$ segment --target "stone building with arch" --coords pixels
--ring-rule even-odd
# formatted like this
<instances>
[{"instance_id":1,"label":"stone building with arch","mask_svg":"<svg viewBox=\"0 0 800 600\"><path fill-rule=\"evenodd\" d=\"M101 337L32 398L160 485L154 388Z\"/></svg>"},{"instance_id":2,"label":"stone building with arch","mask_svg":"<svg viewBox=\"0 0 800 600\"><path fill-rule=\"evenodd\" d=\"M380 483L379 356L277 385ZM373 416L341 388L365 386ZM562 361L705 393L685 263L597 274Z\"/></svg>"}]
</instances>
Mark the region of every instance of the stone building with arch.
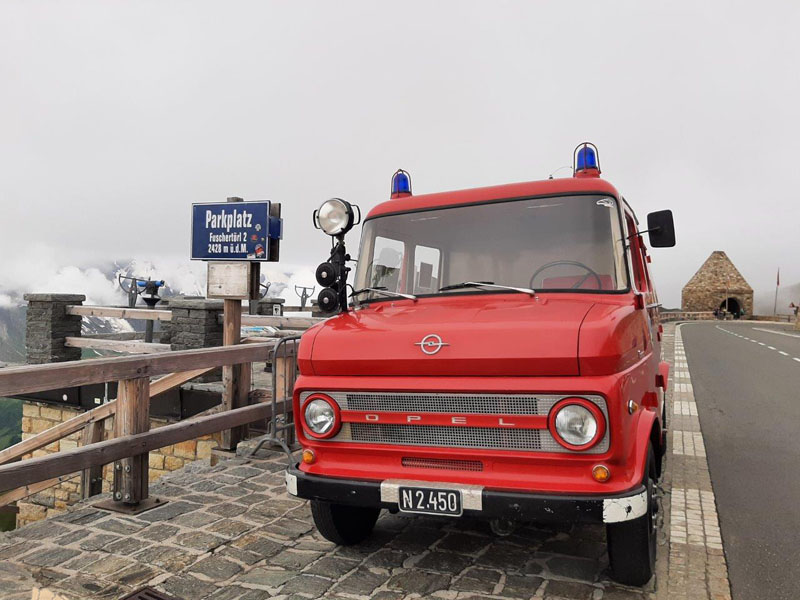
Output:
<instances>
[{"instance_id":1,"label":"stone building with arch","mask_svg":"<svg viewBox=\"0 0 800 600\"><path fill-rule=\"evenodd\" d=\"M689 312L712 311L719 309L725 310L737 317L743 314L753 315L753 290L729 258L724 251L714 251L682 289L682 311Z\"/></svg>"}]
</instances>

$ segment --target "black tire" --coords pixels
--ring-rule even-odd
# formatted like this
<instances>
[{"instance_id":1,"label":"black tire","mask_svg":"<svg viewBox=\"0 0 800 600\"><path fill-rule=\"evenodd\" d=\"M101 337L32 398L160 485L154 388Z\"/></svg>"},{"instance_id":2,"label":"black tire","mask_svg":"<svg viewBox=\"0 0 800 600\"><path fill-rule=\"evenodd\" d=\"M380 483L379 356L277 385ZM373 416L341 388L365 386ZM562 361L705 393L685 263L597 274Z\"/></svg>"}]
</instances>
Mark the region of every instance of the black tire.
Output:
<instances>
[{"instance_id":1,"label":"black tire","mask_svg":"<svg viewBox=\"0 0 800 600\"><path fill-rule=\"evenodd\" d=\"M651 444L648 449L648 457L644 480L647 490L647 513L641 517L628 522L612 523L607 525L607 542L610 565L613 579L622 584L634 586L642 586L650 580L655 570L657 522L657 513L658 509L655 492L657 478L655 456Z\"/></svg>"},{"instance_id":2,"label":"black tire","mask_svg":"<svg viewBox=\"0 0 800 600\"><path fill-rule=\"evenodd\" d=\"M362 507L336 504L319 500L311 500L311 509L314 522L317 529L327 540L339 545L352 545L357 544L369 537L380 513L380 508Z\"/></svg>"}]
</instances>

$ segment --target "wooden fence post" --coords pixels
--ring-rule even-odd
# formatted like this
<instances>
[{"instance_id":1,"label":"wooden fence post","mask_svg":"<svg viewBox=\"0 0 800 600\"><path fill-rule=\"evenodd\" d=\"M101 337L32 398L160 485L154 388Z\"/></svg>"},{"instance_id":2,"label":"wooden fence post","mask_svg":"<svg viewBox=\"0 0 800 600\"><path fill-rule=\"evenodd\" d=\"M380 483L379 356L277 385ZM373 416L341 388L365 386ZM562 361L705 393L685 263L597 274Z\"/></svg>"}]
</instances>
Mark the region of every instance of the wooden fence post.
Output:
<instances>
[{"instance_id":1,"label":"wooden fence post","mask_svg":"<svg viewBox=\"0 0 800 600\"><path fill-rule=\"evenodd\" d=\"M223 367L223 387L222 410L226 411L247 405L251 376L251 364L232 364ZM241 340L241 322L242 304L240 299L224 299L223 346L238 345ZM222 440L220 446L223 450L235 451L237 444L246 437L246 425L222 431Z\"/></svg>"},{"instance_id":2,"label":"wooden fence post","mask_svg":"<svg viewBox=\"0 0 800 600\"><path fill-rule=\"evenodd\" d=\"M102 493L103 469L102 465L85 469L82 473L82 495L84 499ZM93 421L84 426L82 442L83 447L94 443L102 441L104 425L104 420Z\"/></svg>"},{"instance_id":3,"label":"wooden fence post","mask_svg":"<svg viewBox=\"0 0 800 600\"><path fill-rule=\"evenodd\" d=\"M149 431L149 377L119 381L117 407L115 418L115 436L120 437ZM148 471L149 467L148 452L117 461L114 466L114 500L129 505L136 505L148 498Z\"/></svg>"}]
</instances>

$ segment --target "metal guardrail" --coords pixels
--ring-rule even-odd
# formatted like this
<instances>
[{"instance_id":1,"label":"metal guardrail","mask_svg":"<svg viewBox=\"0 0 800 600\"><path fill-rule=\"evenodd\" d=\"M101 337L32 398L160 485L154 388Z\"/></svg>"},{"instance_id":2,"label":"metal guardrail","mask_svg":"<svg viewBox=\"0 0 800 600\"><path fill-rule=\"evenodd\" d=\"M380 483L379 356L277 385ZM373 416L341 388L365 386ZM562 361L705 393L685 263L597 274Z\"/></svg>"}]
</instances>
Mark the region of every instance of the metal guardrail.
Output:
<instances>
[{"instance_id":1,"label":"metal guardrail","mask_svg":"<svg viewBox=\"0 0 800 600\"><path fill-rule=\"evenodd\" d=\"M294 426L292 400L294 386L298 373L297 360L300 336L293 336L280 339L272 352L272 410L267 426L267 436L261 440L251 453L253 455L266 444L280 446L291 460L292 456L291 448L294 442Z\"/></svg>"}]
</instances>

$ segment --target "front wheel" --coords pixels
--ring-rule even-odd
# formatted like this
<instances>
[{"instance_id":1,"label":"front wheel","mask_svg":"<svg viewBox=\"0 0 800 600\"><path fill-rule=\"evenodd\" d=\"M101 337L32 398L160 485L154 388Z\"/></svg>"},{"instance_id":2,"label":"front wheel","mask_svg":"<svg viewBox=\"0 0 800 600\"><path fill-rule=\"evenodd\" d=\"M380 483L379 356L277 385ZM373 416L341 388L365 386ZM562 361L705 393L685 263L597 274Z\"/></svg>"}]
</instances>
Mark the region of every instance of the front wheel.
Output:
<instances>
[{"instance_id":1,"label":"front wheel","mask_svg":"<svg viewBox=\"0 0 800 600\"><path fill-rule=\"evenodd\" d=\"M633 586L642 586L650 580L655 570L657 519L657 505L655 493L657 477L655 456L651 445L648 449L648 457L645 472L644 482L647 492L647 513L636 519L626 522L612 523L607 525L607 539L609 559L613 578L620 583Z\"/></svg>"},{"instance_id":2,"label":"front wheel","mask_svg":"<svg viewBox=\"0 0 800 600\"><path fill-rule=\"evenodd\" d=\"M361 507L336 504L319 500L311 500L311 510L314 522L316 527L323 537L338 545L352 545L360 543L370 535L380 513L380 508Z\"/></svg>"}]
</instances>

